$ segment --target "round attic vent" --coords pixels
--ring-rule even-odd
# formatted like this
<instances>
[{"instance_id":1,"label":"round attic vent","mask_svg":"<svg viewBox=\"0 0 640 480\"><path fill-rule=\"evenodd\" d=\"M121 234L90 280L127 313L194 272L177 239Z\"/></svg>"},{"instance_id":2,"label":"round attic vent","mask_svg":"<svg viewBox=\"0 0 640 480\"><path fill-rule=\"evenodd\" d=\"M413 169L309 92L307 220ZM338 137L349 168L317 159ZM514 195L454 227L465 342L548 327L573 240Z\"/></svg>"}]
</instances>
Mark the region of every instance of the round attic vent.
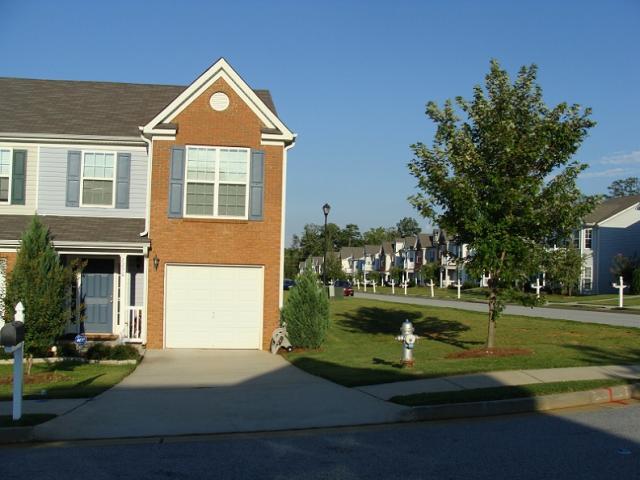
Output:
<instances>
[{"instance_id":1,"label":"round attic vent","mask_svg":"<svg viewBox=\"0 0 640 480\"><path fill-rule=\"evenodd\" d=\"M225 93L221 92L216 92L211 96L210 100L210 104L214 111L222 111L226 110L229 105L229 97Z\"/></svg>"}]
</instances>

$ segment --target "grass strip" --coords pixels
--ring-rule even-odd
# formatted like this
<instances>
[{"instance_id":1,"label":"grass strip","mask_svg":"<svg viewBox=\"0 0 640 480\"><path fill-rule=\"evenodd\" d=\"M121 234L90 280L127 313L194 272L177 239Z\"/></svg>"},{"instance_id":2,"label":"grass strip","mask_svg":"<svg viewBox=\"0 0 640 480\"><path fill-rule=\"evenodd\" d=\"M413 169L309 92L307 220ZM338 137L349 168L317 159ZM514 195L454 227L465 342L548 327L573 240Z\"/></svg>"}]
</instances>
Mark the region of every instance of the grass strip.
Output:
<instances>
[{"instance_id":1,"label":"grass strip","mask_svg":"<svg viewBox=\"0 0 640 480\"><path fill-rule=\"evenodd\" d=\"M491 401L530 397L564 393L576 392L627 384L638 380L612 379L602 379L600 380L588 380L544 383L515 386L510 386L443 392L423 393L394 397L389 401L406 406L418 406Z\"/></svg>"},{"instance_id":2,"label":"grass strip","mask_svg":"<svg viewBox=\"0 0 640 480\"><path fill-rule=\"evenodd\" d=\"M38 424L43 423L56 417L58 415L52 414L24 414L19 421L13 421L12 416L10 415L0 415L0 428L13 427L29 426L33 426Z\"/></svg>"}]
</instances>

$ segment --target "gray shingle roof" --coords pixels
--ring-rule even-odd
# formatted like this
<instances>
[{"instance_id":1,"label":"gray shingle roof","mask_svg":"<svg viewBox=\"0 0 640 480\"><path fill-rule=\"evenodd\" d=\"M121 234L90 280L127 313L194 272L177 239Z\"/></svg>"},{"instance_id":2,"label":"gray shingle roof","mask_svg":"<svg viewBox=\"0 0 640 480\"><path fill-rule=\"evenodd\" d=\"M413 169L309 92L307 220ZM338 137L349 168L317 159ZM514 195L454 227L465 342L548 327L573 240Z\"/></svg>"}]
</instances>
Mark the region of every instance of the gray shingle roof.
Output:
<instances>
[{"instance_id":1,"label":"gray shingle roof","mask_svg":"<svg viewBox=\"0 0 640 480\"><path fill-rule=\"evenodd\" d=\"M600 204L589 214L584 219L585 224L597 224L630 207L636 203L640 202L640 195L635 195L631 196L608 199Z\"/></svg>"},{"instance_id":2,"label":"gray shingle roof","mask_svg":"<svg viewBox=\"0 0 640 480\"><path fill-rule=\"evenodd\" d=\"M61 134L74 135L139 137L138 127L147 123L166 106L188 87L184 86L81 81L42 80L0 77L0 133ZM269 90L253 90L256 94L275 115L276 111Z\"/></svg>"},{"instance_id":3,"label":"gray shingle roof","mask_svg":"<svg viewBox=\"0 0 640 480\"><path fill-rule=\"evenodd\" d=\"M434 243L433 238L433 234L419 233L418 236L420 244L422 248L428 248L432 247Z\"/></svg>"},{"instance_id":4,"label":"gray shingle roof","mask_svg":"<svg viewBox=\"0 0 640 480\"><path fill-rule=\"evenodd\" d=\"M138 243L142 244L149 243L148 238L139 235L145 228L145 219L118 218L79 217L63 216L40 216L39 219L49 228L53 242L97 242L120 243ZM29 215L1 215L0 220L0 240L20 240L23 233L33 217Z\"/></svg>"}]
</instances>

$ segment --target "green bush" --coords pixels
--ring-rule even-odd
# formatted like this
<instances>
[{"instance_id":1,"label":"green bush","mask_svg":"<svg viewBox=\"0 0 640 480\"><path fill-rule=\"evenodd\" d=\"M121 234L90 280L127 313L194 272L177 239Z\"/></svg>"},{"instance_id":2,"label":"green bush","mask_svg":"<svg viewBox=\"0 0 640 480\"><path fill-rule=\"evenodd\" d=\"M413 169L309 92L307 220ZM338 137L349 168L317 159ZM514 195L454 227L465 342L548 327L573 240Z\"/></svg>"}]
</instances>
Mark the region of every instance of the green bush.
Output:
<instances>
[{"instance_id":1,"label":"green bush","mask_svg":"<svg viewBox=\"0 0 640 480\"><path fill-rule=\"evenodd\" d=\"M110 346L101 342L90 345L85 353L85 357L90 360L102 360L108 358L111 350Z\"/></svg>"},{"instance_id":2,"label":"green bush","mask_svg":"<svg viewBox=\"0 0 640 480\"><path fill-rule=\"evenodd\" d=\"M132 345L119 345L113 346L103 343L95 343L88 348L85 357L90 360L128 360L133 359L138 360L140 357L138 350Z\"/></svg>"},{"instance_id":3,"label":"green bush","mask_svg":"<svg viewBox=\"0 0 640 480\"><path fill-rule=\"evenodd\" d=\"M640 294L640 267L636 267L638 268L635 268L632 274L630 289L630 293L634 295Z\"/></svg>"},{"instance_id":4,"label":"green bush","mask_svg":"<svg viewBox=\"0 0 640 480\"><path fill-rule=\"evenodd\" d=\"M329 322L329 306L326 290L318 285L317 275L307 268L303 273L296 277L296 288L291 290L286 303L281 313L281 321L286 323L289 339L293 346L303 348L319 348L325 340Z\"/></svg>"},{"instance_id":5,"label":"green bush","mask_svg":"<svg viewBox=\"0 0 640 480\"><path fill-rule=\"evenodd\" d=\"M117 345L112 348L108 359L117 360L128 360L133 359L138 360L140 356L138 350L132 345L127 345L123 344L121 345Z\"/></svg>"},{"instance_id":6,"label":"green bush","mask_svg":"<svg viewBox=\"0 0 640 480\"><path fill-rule=\"evenodd\" d=\"M58 344L58 349L57 354L61 357L75 357L79 356L75 343L66 341L68 342L62 342Z\"/></svg>"}]
</instances>

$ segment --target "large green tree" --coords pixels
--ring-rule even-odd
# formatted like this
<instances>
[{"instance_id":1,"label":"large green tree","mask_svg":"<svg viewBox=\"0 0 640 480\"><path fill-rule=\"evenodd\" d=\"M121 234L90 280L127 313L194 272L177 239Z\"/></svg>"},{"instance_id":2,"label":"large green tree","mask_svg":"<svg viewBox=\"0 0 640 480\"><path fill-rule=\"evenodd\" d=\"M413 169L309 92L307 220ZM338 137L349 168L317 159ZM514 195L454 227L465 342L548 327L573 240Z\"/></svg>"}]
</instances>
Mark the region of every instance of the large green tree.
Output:
<instances>
[{"instance_id":1,"label":"large green tree","mask_svg":"<svg viewBox=\"0 0 640 480\"><path fill-rule=\"evenodd\" d=\"M629 178L620 179L613 181L608 187L608 193L607 197L612 198L622 197L634 195L640 195L640 179L637 177L627 177Z\"/></svg>"},{"instance_id":2,"label":"large green tree","mask_svg":"<svg viewBox=\"0 0 640 480\"><path fill-rule=\"evenodd\" d=\"M364 243L368 245L380 245L384 241L389 241L394 239L398 235L396 230L393 228L386 228L381 226L368 229L363 235Z\"/></svg>"},{"instance_id":3,"label":"large green tree","mask_svg":"<svg viewBox=\"0 0 640 480\"><path fill-rule=\"evenodd\" d=\"M590 119L591 110L564 103L549 108L543 101L542 89L536 82L537 66L522 67L513 82L496 61L492 61L484 86L475 86L471 101L458 96L455 101L447 100L442 108L432 101L427 104L426 114L437 125L432 147L419 142L411 146L415 157L409 164L410 171L416 177L419 192L409 199L421 214L456 236L459 242L469 244L470 254L465 267L474 275L489 274L488 330L486 348L494 348L496 321L504 306L504 296L516 280L527 274L535 274L535 262L528 261L532 254L542 256L540 252L544 244L554 238L566 238L595 204L594 197L585 197L576 186L577 177L587 166L571 159L595 122Z\"/></svg>"},{"instance_id":4,"label":"large green tree","mask_svg":"<svg viewBox=\"0 0 640 480\"><path fill-rule=\"evenodd\" d=\"M400 237L414 236L420 233L421 229L419 225L417 220L411 217L403 217L396 225L396 229Z\"/></svg>"},{"instance_id":5,"label":"large green tree","mask_svg":"<svg viewBox=\"0 0 640 480\"><path fill-rule=\"evenodd\" d=\"M72 319L73 313L71 306L71 283L74 277L74 269L63 265L52 245L48 230L40 221L38 217L34 217L21 239L15 266L8 277L5 299L5 310L11 319L15 313L15 306L22 301L25 311L25 350L29 358L46 353L63 332L66 325Z\"/></svg>"},{"instance_id":6,"label":"large green tree","mask_svg":"<svg viewBox=\"0 0 640 480\"><path fill-rule=\"evenodd\" d=\"M545 263L546 278L555 284L560 292L571 296L575 290L579 288L580 278L584 263L584 259L579 250L572 246L556 249L547 253Z\"/></svg>"}]
</instances>

